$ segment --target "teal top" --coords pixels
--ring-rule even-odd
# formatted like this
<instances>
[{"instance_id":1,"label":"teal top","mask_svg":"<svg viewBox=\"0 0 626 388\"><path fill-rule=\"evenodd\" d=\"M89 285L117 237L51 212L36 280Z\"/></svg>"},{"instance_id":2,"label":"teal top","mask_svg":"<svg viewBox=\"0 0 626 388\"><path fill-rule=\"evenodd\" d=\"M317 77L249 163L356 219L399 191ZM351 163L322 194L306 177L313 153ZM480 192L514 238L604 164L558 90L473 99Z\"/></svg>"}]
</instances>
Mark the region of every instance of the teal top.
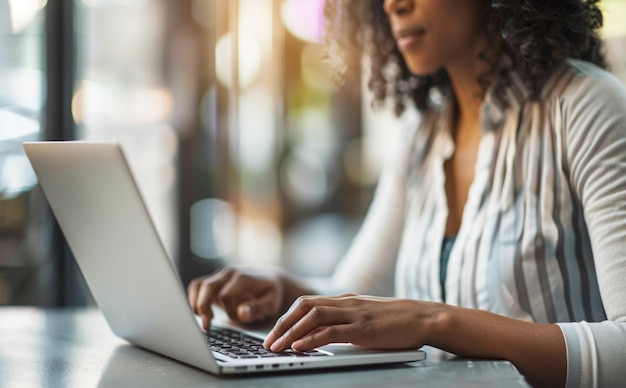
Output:
<instances>
[{"instance_id":1,"label":"teal top","mask_svg":"<svg viewBox=\"0 0 626 388\"><path fill-rule=\"evenodd\" d=\"M440 279L442 295L442 300L445 301L445 285L447 269L449 259L454 243L456 239L456 235L452 235L450 236L444 236L442 244L441 254L440 259Z\"/></svg>"}]
</instances>

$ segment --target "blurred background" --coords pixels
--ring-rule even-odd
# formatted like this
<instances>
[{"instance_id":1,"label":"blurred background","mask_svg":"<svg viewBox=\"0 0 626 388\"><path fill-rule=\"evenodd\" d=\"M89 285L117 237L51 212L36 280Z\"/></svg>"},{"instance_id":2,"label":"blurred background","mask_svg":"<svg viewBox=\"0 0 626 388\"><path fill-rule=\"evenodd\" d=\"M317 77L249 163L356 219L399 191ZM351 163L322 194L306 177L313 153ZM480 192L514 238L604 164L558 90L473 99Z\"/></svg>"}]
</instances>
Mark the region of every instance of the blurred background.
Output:
<instances>
[{"instance_id":1,"label":"blurred background","mask_svg":"<svg viewBox=\"0 0 626 388\"><path fill-rule=\"evenodd\" d=\"M0 305L80 306L94 303L41 192L21 144L27 140L111 139L121 142L161 238L184 283L226 264L281 266L302 275L323 276L330 274L355 234L370 200L383 162L400 124L387 112L372 113L366 88L338 87L333 81L333 71L323 52L322 0L0 0ZM626 0L602 0L606 23L602 33L606 40L613 72L626 83Z\"/></svg>"}]
</instances>

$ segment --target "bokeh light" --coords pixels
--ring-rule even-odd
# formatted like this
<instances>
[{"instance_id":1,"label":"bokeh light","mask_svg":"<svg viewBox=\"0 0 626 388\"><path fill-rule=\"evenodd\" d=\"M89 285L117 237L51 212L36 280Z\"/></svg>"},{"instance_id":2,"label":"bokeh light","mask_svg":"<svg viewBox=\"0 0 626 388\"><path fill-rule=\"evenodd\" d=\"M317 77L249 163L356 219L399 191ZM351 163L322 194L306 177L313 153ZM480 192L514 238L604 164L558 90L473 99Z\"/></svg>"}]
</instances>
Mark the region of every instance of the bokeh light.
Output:
<instances>
[{"instance_id":1,"label":"bokeh light","mask_svg":"<svg viewBox=\"0 0 626 388\"><path fill-rule=\"evenodd\" d=\"M328 61L324 60L324 49L322 45L318 44L306 44L302 50L301 59L301 68L302 78L305 84L312 89L324 93L332 92L336 90L336 84L333 80L334 71Z\"/></svg>"},{"instance_id":2,"label":"bokeh light","mask_svg":"<svg viewBox=\"0 0 626 388\"><path fill-rule=\"evenodd\" d=\"M323 11L325 0L285 0L282 5L281 10L281 17L285 26L290 33L302 40L314 43L320 43L323 38L324 21L323 20Z\"/></svg>"},{"instance_id":3,"label":"bokeh light","mask_svg":"<svg viewBox=\"0 0 626 388\"><path fill-rule=\"evenodd\" d=\"M46 6L48 0L8 0L11 20L11 28L13 33L19 33L31 24L38 12Z\"/></svg>"},{"instance_id":4,"label":"bokeh light","mask_svg":"<svg viewBox=\"0 0 626 388\"><path fill-rule=\"evenodd\" d=\"M191 220L191 250L199 257L206 259L211 259L223 257L231 254L234 248L235 240L235 236L236 220L234 212L230 204L222 200L213 198L207 198L199 201L192 205L190 210Z\"/></svg>"},{"instance_id":5,"label":"bokeh light","mask_svg":"<svg viewBox=\"0 0 626 388\"><path fill-rule=\"evenodd\" d=\"M145 5L148 0L81 0L81 2L84 6L89 7L141 7Z\"/></svg>"},{"instance_id":6,"label":"bokeh light","mask_svg":"<svg viewBox=\"0 0 626 388\"><path fill-rule=\"evenodd\" d=\"M606 39L610 39L620 37L626 37L626 23L624 20L626 13L626 0L603 0L599 5L603 13L603 21L602 36Z\"/></svg>"},{"instance_id":7,"label":"bokeh light","mask_svg":"<svg viewBox=\"0 0 626 388\"><path fill-rule=\"evenodd\" d=\"M328 197L334 188L334 183L329 171L323 152L315 147L310 145L298 145L284 161L282 167L281 176L286 194L293 203L306 208L314 208L322 204Z\"/></svg>"},{"instance_id":8,"label":"bokeh light","mask_svg":"<svg viewBox=\"0 0 626 388\"><path fill-rule=\"evenodd\" d=\"M83 80L72 98L72 115L77 124L97 124L103 121L110 122L159 123L167 120L173 111L174 103L173 93L168 88L162 87L132 88L116 87L92 81Z\"/></svg>"},{"instance_id":9,"label":"bokeh light","mask_svg":"<svg viewBox=\"0 0 626 388\"><path fill-rule=\"evenodd\" d=\"M242 88L249 86L257 77L260 71L261 63L261 56L259 44L255 38L246 32L240 31L238 44L239 46L238 52L239 72L239 86ZM230 87L231 83L232 60L231 49L233 45L232 38L232 34L228 33L221 36L216 45L216 75L219 82L226 87Z\"/></svg>"}]
</instances>

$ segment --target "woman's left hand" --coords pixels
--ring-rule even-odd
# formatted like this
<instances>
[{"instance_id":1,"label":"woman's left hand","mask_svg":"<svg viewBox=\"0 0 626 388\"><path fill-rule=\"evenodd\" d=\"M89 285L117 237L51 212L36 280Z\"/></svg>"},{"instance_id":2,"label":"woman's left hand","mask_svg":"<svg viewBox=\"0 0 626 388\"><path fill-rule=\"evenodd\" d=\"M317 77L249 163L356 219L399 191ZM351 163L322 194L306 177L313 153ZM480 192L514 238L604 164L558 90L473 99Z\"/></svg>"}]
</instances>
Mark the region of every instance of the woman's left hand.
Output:
<instances>
[{"instance_id":1,"label":"woman's left hand","mask_svg":"<svg viewBox=\"0 0 626 388\"><path fill-rule=\"evenodd\" d=\"M436 313L444 305L402 299L349 295L336 296L338 297L306 296L298 298L287 312L277 322L266 338L264 345L273 351L279 352L289 348L298 351L304 351L331 343L350 343L368 348L383 349L416 349L422 347L427 341L430 325L436 318Z\"/></svg>"}]
</instances>

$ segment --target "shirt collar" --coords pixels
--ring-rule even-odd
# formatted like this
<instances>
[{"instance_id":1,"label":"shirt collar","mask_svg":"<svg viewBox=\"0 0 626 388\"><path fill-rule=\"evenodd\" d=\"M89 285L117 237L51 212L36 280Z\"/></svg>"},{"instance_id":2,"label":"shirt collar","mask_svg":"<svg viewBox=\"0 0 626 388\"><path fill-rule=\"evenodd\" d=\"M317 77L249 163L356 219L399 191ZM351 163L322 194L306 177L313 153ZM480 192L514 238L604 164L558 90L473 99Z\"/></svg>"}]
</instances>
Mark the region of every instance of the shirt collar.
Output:
<instances>
[{"instance_id":1,"label":"shirt collar","mask_svg":"<svg viewBox=\"0 0 626 388\"><path fill-rule=\"evenodd\" d=\"M501 127L509 109L519 109L528 98L529 93L522 80L518 72L514 69L512 57L504 55L496 72L499 74L504 74L504 76L498 77L496 81L492 83L488 89L482 106L481 117L481 123L484 131L492 131ZM498 96L496 90L504 90L503 99Z\"/></svg>"}]
</instances>

